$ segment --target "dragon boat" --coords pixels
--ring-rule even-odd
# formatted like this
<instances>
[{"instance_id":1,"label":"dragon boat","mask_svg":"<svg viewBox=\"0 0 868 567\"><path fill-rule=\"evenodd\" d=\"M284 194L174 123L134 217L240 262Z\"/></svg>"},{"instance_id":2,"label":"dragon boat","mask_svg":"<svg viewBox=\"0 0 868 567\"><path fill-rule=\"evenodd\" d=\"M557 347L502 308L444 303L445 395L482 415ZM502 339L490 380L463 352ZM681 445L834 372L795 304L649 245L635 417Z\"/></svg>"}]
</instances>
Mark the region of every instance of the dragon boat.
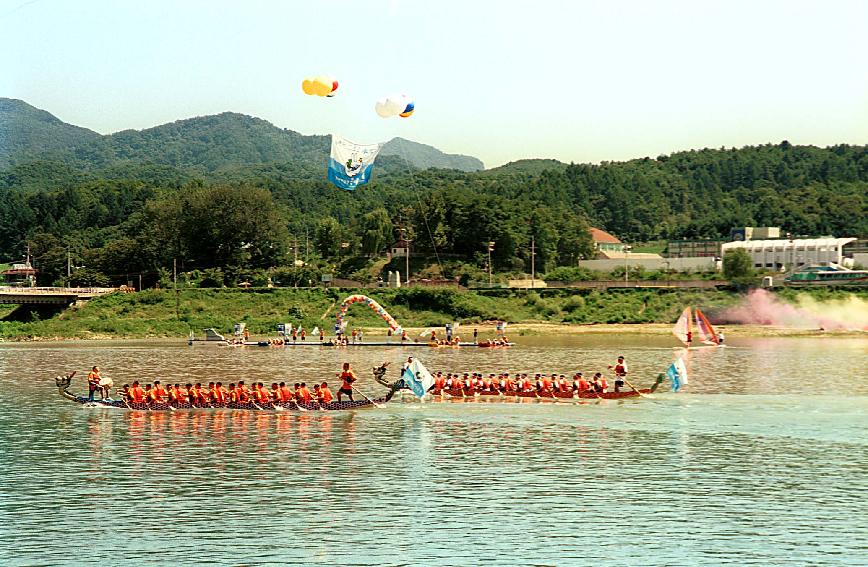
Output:
<instances>
[{"instance_id":1,"label":"dragon boat","mask_svg":"<svg viewBox=\"0 0 868 567\"><path fill-rule=\"evenodd\" d=\"M434 388L428 391L435 401L443 401L453 399L487 399L491 401L518 401L522 399L533 399L545 402L552 402L576 400L615 400L619 399L641 397L655 392L665 379L665 375L661 373L649 388L639 389L632 388L615 392L597 392L593 390L578 392L573 391L547 390L517 391L483 390L470 388L440 389ZM383 375L376 372L385 368L385 366L374 370L375 379L384 386L390 385ZM404 389L400 381L390 386L397 387L396 391Z\"/></svg>"},{"instance_id":2,"label":"dragon boat","mask_svg":"<svg viewBox=\"0 0 868 567\"><path fill-rule=\"evenodd\" d=\"M314 401L308 403L292 401L281 403L270 402L261 404L252 401L198 404L169 402L161 403L140 403L123 400L89 400L87 396L74 394L69 391L75 371L64 376L55 376L55 382L61 397L87 407L110 408L144 411L176 411L218 409L260 411L339 411L381 407L392 399L396 392L404 387L403 381L399 380L389 385L389 390L384 396L373 399L366 397L362 400L321 403ZM384 383L383 377L386 371L386 365L373 369L374 376L379 383Z\"/></svg>"},{"instance_id":3,"label":"dragon boat","mask_svg":"<svg viewBox=\"0 0 868 567\"><path fill-rule=\"evenodd\" d=\"M590 390L581 392L567 391L490 391L471 389L453 389L433 390L429 393L436 397L447 398L480 398L499 399L505 401L511 399L535 399L543 401L560 401L584 399L604 399L608 400L615 399L632 398L654 393L663 379L658 377L658 381L649 388L634 390L622 390L618 392L597 392Z\"/></svg>"}]
</instances>

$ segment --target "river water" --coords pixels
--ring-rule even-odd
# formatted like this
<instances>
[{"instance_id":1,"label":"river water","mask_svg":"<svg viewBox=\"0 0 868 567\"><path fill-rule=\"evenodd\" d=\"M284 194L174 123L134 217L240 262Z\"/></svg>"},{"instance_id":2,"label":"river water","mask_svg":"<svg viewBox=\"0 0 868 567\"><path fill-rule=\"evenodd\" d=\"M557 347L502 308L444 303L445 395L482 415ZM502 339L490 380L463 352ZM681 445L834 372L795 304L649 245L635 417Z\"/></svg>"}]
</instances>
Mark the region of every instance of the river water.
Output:
<instances>
[{"instance_id":1,"label":"river water","mask_svg":"<svg viewBox=\"0 0 868 567\"><path fill-rule=\"evenodd\" d=\"M634 383L648 385L680 352L663 337L599 336L554 339L529 338L509 350L401 348L237 348L164 342L13 344L0 345L0 565L158 564L271 565L866 565L868 546L868 341L863 338L791 338L733 339L729 348L694 350L687 356L692 380L683 393L660 392L650 399L582 403L392 403L382 408L350 412L264 413L233 411L140 412L83 408L57 397L52 376L97 364L119 384L136 378L183 382L217 379L312 381L330 377L345 359L361 370L415 353L431 370L594 371L626 355ZM360 388L371 396L384 390L365 375ZM84 390L80 376L72 390Z\"/></svg>"}]
</instances>

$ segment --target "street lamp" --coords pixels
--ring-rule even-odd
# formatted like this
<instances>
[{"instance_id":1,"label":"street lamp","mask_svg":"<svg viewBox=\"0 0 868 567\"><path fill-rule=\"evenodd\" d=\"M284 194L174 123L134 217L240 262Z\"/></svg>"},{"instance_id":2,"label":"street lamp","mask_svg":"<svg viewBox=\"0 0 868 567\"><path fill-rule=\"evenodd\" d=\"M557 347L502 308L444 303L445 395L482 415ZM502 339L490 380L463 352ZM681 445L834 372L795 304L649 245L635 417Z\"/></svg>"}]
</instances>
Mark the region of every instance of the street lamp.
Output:
<instances>
[{"instance_id":1,"label":"street lamp","mask_svg":"<svg viewBox=\"0 0 868 567\"><path fill-rule=\"evenodd\" d=\"M671 268L670 261L666 260L662 261L666 266L667 284L667 288L672 286L671 285Z\"/></svg>"}]
</instances>

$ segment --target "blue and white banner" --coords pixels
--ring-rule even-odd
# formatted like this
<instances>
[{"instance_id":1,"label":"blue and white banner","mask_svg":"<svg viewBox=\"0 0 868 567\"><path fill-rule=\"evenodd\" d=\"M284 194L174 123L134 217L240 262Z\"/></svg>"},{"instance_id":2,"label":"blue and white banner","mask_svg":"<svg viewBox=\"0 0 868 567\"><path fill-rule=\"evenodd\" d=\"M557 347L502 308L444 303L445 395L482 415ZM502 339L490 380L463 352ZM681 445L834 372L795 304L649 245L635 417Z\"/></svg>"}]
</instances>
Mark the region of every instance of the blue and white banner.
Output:
<instances>
[{"instance_id":1,"label":"blue and white banner","mask_svg":"<svg viewBox=\"0 0 868 567\"><path fill-rule=\"evenodd\" d=\"M687 370L682 358L679 358L667 369L666 374L671 383L673 393L676 392L683 386L688 384L688 375Z\"/></svg>"},{"instance_id":2,"label":"blue and white banner","mask_svg":"<svg viewBox=\"0 0 868 567\"><path fill-rule=\"evenodd\" d=\"M402 377L405 383L414 393L419 398L423 397L434 384L434 378L427 369L419 361L414 359L414 362L407 368L403 372Z\"/></svg>"},{"instance_id":3,"label":"blue and white banner","mask_svg":"<svg viewBox=\"0 0 868 567\"><path fill-rule=\"evenodd\" d=\"M335 186L350 191L355 190L358 186L366 184L370 179L374 162L381 148L380 144L361 145L349 141L337 135L332 135L332 142L328 170L328 178Z\"/></svg>"}]
</instances>

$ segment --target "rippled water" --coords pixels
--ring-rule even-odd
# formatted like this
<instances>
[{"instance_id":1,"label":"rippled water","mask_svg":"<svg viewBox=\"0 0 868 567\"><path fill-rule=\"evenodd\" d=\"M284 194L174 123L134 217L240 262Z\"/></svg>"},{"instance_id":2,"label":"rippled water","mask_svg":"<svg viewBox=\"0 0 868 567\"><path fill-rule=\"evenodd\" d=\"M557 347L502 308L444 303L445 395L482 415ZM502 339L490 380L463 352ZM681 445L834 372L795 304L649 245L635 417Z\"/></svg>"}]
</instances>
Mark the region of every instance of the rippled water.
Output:
<instances>
[{"instance_id":1,"label":"rippled water","mask_svg":"<svg viewBox=\"0 0 868 567\"><path fill-rule=\"evenodd\" d=\"M0 562L4 565L111 564L490 565L577 565L866 564L868 514L868 342L863 339L734 339L732 348L691 351L689 392L658 394L652 399L567 404L539 403L393 403L383 408L352 412L262 413L232 411L146 412L83 408L58 398L52 376L98 363L118 384L138 377L186 382L192 379L309 380L328 378L344 359L363 369L415 353L433 370L589 371L612 363L618 354L626 354L635 383L646 384L678 354L663 338L596 337L561 339L528 339L512 350L374 349L239 349L159 343L85 343L0 346ZM361 389L376 395L383 388L366 378Z\"/></svg>"}]
</instances>

